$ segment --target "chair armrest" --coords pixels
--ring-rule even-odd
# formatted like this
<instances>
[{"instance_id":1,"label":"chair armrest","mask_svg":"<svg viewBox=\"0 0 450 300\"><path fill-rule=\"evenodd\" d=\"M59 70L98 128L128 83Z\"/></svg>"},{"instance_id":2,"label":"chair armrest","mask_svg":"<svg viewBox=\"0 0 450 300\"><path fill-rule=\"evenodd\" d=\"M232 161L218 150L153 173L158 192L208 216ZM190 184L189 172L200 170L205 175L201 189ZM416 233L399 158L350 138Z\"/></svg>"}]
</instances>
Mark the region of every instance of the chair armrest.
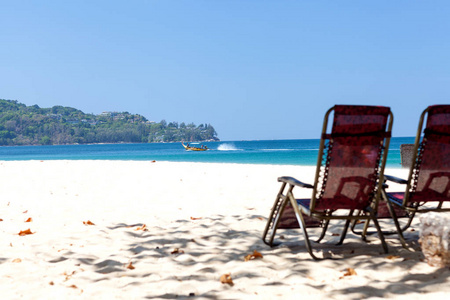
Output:
<instances>
[{"instance_id":1,"label":"chair armrest","mask_svg":"<svg viewBox=\"0 0 450 300\"><path fill-rule=\"evenodd\" d=\"M309 184L304 183L292 177L284 176L283 177L279 177L278 180L279 182L283 182L296 186L307 188L313 188L313 186Z\"/></svg>"},{"instance_id":2,"label":"chair armrest","mask_svg":"<svg viewBox=\"0 0 450 300\"><path fill-rule=\"evenodd\" d=\"M397 177L388 175L384 175L384 177L386 180L394 182L400 184L406 184L408 183L407 180L402 179Z\"/></svg>"}]
</instances>

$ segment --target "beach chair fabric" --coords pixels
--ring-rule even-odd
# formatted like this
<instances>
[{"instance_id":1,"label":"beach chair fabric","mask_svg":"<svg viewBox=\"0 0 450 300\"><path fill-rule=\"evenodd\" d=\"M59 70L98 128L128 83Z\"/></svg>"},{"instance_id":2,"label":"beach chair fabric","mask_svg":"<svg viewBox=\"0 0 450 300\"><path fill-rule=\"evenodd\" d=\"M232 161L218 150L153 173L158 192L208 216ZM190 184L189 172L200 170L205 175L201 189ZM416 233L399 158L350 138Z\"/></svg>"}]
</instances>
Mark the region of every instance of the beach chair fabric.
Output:
<instances>
[{"instance_id":1,"label":"beach chair fabric","mask_svg":"<svg viewBox=\"0 0 450 300\"><path fill-rule=\"evenodd\" d=\"M356 106L336 105L327 112L325 116L319 150L319 154L314 185L307 184L290 177L281 177L277 180L283 184L277 196L263 234L263 239L266 244L273 246L273 241L277 228L293 228L291 207L294 211L298 225L303 231L308 252L314 259L318 259L312 252L306 229L306 225L317 226L321 224L324 228L320 240L325 233L329 220L334 219L342 219L347 220L340 243L344 240L350 220L363 219L375 219L376 208L382 183L379 179L384 169L386 158L392 122L392 115L388 107L370 106ZM312 197L308 199L295 199L293 192L294 187L299 187L312 189ZM327 133L328 119L334 113L331 133ZM380 231L383 248L387 251L387 247ZM345 215L335 213L343 210L347 211ZM285 218L285 207L288 207L288 216ZM286 227L287 219L291 220L289 227Z\"/></svg>"},{"instance_id":2,"label":"beach chair fabric","mask_svg":"<svg viewBox=\"0 0 450 300\"><path fill-rule=\"evenodd\" d=\"M450 201L450 105L434 105L425 109L420 118L415 143L413 158L413 163L410 169L408 180L401 179L391 176L386 176L387 180L406 185L406 192L399 192L391 193L383 188L383 198L386 202L391 216L394 220L395 227L403 246L406 248L405 242L402 232L408 228L416 212L417 213L433 211L437 212L442 211L450 211L450 208L444 208L443 204ZM409 218L408 223L401 228L398 218L404 215ZM399 215L398 210L402 209L406 214ZM427 119L425 128L422 132L425 118Z\"/></svg>"}]
</instances>

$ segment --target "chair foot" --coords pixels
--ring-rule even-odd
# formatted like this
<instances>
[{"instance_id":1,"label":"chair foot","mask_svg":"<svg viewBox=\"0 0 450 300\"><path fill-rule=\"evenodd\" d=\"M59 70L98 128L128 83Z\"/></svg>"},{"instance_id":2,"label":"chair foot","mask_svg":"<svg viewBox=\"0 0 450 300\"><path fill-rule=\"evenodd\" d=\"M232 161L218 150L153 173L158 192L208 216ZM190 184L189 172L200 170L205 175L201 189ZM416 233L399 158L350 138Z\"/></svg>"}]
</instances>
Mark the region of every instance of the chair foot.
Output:
<instances>
[{"instance_id":1,"label":"chair foot","mask_svg":"<svg viewBox=\"0 0 450 300\"><path fill-rule=\"evenodd\" d=\"M314 242L319 243L320 243L323 238L325 237L326 231L328 227L330 221L331 220L327 219L324 224L323 227L323 229L319 238Z\"/></svg>"}]
</instances>

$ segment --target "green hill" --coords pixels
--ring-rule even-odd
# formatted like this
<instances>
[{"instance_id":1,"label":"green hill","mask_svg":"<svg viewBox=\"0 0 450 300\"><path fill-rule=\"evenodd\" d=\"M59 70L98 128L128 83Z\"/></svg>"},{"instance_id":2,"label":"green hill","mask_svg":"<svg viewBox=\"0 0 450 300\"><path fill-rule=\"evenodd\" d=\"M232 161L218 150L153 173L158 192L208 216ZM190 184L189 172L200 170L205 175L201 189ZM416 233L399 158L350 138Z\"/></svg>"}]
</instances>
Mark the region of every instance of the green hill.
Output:
<instances>
[{"instance_id":1,"label":"green hill","mask_svg":"<svg viewBox=\"0 0 450 300\"><path fill-rule=\"evenodd\" d=\"M0 99L0 145L53 145L99 143L140 143L163 142L177 142L184 141L189 142L218 140L216 130L209 124L201 124L197 126L192 123L188 124L175 122L168 123L163 120L158 123L149 121L143 116L126 112L105 112L99 115L87 114L75 108L59 106L54 106L50 108L41 108L37 105L27 106L14 100L6 100Z\"/></svg>"}]
</instances>

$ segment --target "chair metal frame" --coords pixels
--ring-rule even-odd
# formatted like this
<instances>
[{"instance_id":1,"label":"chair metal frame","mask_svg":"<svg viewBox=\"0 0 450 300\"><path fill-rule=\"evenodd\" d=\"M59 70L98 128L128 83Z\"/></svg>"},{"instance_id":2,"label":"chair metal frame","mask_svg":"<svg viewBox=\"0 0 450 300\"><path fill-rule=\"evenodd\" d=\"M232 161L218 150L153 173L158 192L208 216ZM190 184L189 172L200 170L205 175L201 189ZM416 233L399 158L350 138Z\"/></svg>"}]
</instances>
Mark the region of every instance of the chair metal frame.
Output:
<instances>
[{"instance_id":1,"label":"chair metal frame","mask_svg":"<svg viewBox=\"0 0 450 300\"><path fill-rule=\"evenodd\" d=\"M314 185L304 183L292 177L279 177L278 181L282 183L281 187L277 195L266 225L262 238L264 243L272 247L278 245L274 240L275 235L279 225L285 208L288 203L293 207L296 217L304 237L307 250L313 259L317 260L322 259L316 256L313 251L306 228L305 216L320 220L323 227L322 233L316 242L320 242L324 237L329 224L330 220L346 220L344 227L338 246L342 244L346 236L347 231L351 221L360 220L372 220L376 227L384 252L388 253L388 248L376 217L378 202L381 196L383 181L383 174L388 152L393 120L393 113L389 110L387 125L380 147L382 154L379 160L376 188L372 202L370 206L363 210L347 210L347 214L343 215L333 215L334 212L342 209L332 210L334 209L316 210L316 202L319 188L323 183L321 180L321 173L325 171L323 159L325 148L325 143L327 139L333 139L326 134L330 115L336 107L332 107L326 113L324 119L315 175L314 181ZM299 204L293 193L294 187L299 187L312 189L312 194L308 208ZM365 233L362 238L365 240Z\"/></svg>"},{"instance_id":2,"label":"chair metal frame","mask_svg":"<svg viewBox=\"0 0 450 300\"><path fill-rule=\"evenodd\" d=\"M429 106L421 114L415 140L411 166L409 171L408 180L406 180L396 177L388 175L384 175L385 180L406 185L406 188L402 202L394 201L389 197L389 194L386 190L388 186L384 184L382 191L382 200L387 203L388 210L395 224L396 231L392 232L384 232L388 234L397 233L401 243L404 248L408 250L403 233L411 224L416 213L422 213L434 211L435 212L446 212L450 211L450 208L443 208L442 206L445 200L437 201L436 207L423 206L424 203L416 202L411 202L410 198L413 192L414 176L420 176L420 167L419 154L421 146L423 142L422 131L425 132L426 128L424 130L425 119L428 115L428 113L433 106ZM396 211L395 213L394 205L398 208L406 211L408 220L405 225L401 228L398 218ZM447 194L450 187L450 180L446 188ZM446 176L450 179L450 170L448 170ZM426 201L427 204L431 202ZM448 105L448 106L450 110L450 105Z\"/></svg>"}]
</instances>

